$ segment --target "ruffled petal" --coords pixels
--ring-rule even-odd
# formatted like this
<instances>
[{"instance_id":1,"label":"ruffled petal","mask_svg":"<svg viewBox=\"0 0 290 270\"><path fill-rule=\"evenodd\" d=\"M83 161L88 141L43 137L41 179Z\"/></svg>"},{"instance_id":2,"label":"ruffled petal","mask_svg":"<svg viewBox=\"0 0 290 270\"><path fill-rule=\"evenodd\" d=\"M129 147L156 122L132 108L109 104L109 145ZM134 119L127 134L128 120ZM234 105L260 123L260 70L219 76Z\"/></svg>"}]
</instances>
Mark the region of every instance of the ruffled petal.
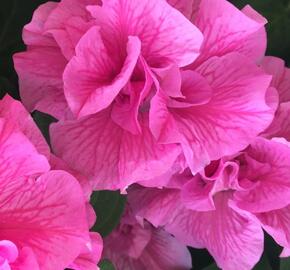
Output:
<instances>
[{"instance_id":1,"label":"ruffled petal","mask_svg":"<svg viewBox=\"0 0 290 270\"><path fill-rule=\"evenodd\" d=\"M0 214L1 218L0 225L0 238L12 240L20 250L25 247L31 248L35 255L41 269L54 270L62 270L72 261L77 257L81 249L88 241L88 226L86 218L85 205L82 192L80 187L76 180L70 175L62 171L51 171L34 180L35 179L19 179L16 181L0 181L1 198L0 199Z\"/></svg>"}]
</instances>

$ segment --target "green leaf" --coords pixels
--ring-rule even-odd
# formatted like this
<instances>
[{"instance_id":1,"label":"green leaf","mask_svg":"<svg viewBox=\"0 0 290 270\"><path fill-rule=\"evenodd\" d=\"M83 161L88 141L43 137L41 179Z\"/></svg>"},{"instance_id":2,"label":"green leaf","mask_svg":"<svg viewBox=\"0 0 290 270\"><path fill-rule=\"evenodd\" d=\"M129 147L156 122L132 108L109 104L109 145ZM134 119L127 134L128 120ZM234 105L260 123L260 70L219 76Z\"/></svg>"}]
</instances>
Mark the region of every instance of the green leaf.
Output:
<instances>
[{"instance_id":1,"label":"green leaf","mask_svg":"<svg viewBox=\"0 0 290 270\"><path fill-rule=\"evenodd\" d=\"M95 211L97 216L97 220L95 224L91 230L98 232L103 236L107 236L118 224L125 207L126 197L122 195L117 191L108 191L97 191L92 194L90 202L93 207Z\"/></svg>"},{"instance_id":2,"label":"green leaf","mask_svg":"<svg viewBox=\"0 0 290 270\"><path fill-rule=\"evenodd\" d=\"M34 111L36 112L33 112L32 116L35 122L42 133L42 134L45 138L48 144L50 144L49 132L49 128L50 124L57 121L56 119L55 119L51 116L47 114L38 111Z\"/></svg>"},{"instance_id":3,"label":"green leaf","mask_svg":"<svg viewBox=\"0 0 290 270\"><path fill-rule=\"evenodd\" d=\"M289 270L290 268L290 257L286 258L280 259L280 270Z\"/></svg>"},{"instance_id":4,"label":"green leaf","mask_svg":"<svg viewBox=\"0 0 290 270\"><path fill-rule=\"evenodd\" d=\"M202 270L220 270L220 268L218 268L216 264L212 264L207 267Z\"/></svg>"},{"instance_id":5,"label":"green leaf","mask_svg":"<svg viewBox=\"0 0 290 270\"><path fill-rule=\"evenodd\" d=\"M254 270L272 270L272 269L266 256L264 254L263 256L259 262L253 269ZM211 265L203 269L204 270L218 270L221 268L218 268L216 264L211 264ZM286 268L288 269L286 270L289 270L290 268ZM285 270L287 269L285 268L286 269L282 269Z\"/></svg>"},{"instance_id":6,"label":"green leaf","mask_svg":"<svg viewBox=\"0 0 290 270\"><path fill-rule=\"evenodd\" d=\"M268 259L266 255L264 254L259 262L253 269L254 270L272 270L272 267L271 267Z\"/></svg>"},{"instance_id":7,"label":"green leaf","mask_svg":"<svg viewBox=\"0 0 290 270\"><path fill-rule=\"evenodd\" d=\"M100 270L115 270L115 267L114 266L109 260L105 259L103 260L99 263Z\"/></svg>"}]
</instances>

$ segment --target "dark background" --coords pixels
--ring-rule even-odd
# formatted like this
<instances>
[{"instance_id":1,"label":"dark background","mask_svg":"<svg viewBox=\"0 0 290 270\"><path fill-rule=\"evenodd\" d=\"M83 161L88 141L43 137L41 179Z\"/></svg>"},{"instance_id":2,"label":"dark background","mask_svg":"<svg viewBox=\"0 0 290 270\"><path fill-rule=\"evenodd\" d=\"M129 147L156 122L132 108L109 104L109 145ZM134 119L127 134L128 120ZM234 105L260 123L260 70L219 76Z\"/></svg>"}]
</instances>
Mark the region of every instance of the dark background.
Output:
<instances>
[{"instance_id":1,"label":"dark background","mask_svg":"<svg viewBox=\"0 0 290 270\"><path fill-rule=\"evenodd\" d=\"M35 9L41 4L48 1L42 0L1 0L0 5L0 98L6 93L8 93L15 98L19 99L17 76L13 67L12 56L15 52L24 50L25 48L21 38L21 31L24 25L29 22ZM268 40L268 45L267 54L283 58L289 66L290 62L290 0L231 0L232 3L241 8L246 5L249 4L267 18L269 22L267 26ZM254 270L290 270L290 263L285 260L280 260L279 255L281 248L268 236L266 236L265 243L265 251L262 259ZM202 269L211 270L218 269L215 265L210 255L204 250L190 249L192 254L194 270ZM35 118L44 133L47 133L46 119L42 116L36 115Z\"/></svg>"}]
</instances>

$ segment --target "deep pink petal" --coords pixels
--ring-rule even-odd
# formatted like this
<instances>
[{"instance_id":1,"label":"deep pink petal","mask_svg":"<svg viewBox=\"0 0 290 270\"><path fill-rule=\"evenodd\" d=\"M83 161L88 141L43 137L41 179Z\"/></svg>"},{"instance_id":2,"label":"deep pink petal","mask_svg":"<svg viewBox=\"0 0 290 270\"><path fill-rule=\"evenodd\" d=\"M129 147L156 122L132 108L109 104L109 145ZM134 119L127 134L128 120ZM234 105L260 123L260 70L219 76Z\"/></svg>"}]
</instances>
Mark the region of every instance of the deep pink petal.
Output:
<instances>
[{"instance_id":1,"label":"deep pink petal","mask_svg":"<svg viewBox=\"0 0 290 270\"><path fill-rule=\"evenodd\" d=\"M121 90L128 82L139 57L141 45L137 37L130 37L127 44L127 56L122 66L119 66L118 59L112 59L103 42L98 27L93 27L84 35L78 44L76 50L76 56L71 59L64 72L64 89L66 98L73 113L80 117L97 112L108 107Z\"/></svg>"},{"instance_id":2,"label":"deep pink petal","mask_svg":"<svg viewBox=\"0 0 290 270\"><path fill-rule=\"evenodd\" d=\"M205 38L201 51L200 57L192 65L197 66L213 56L221 56L231 52L239 52L256 60L260 59L264 55L266 46L266 37L264 27L266 20L249 7L245 9L244 13L236 8L234 5L224 0L218 0L214 1L210 0L201 0L198 9L193 18L193 22L202 32Z\"/></svg>"},{"instance_id":3,"label":"deep pink petal","mask_svg":"<svg viewBox=\"0 0 290 270\"><path fill-rule=\"evenodd\" d=\"M165 229L185 244L198 248L207 248L214 258L220 268L231 270L239 269L244 270L252 269L254 265L258 262L263 251L263 232L259 224L250 216L244 212L237 212L228 206L226 194L221 194L215 198L216 210L207 212L200 212L184 210L179 213L170 224L166 225Z\"/></svg>"},{"instance_id":4,"label":"deep pink petal","mask_svg":"<svg viewBox=\"0 0 290 270\"><path fill-rule=\"evenodd\" d=\"M237 192L234 194L237 201L237 205L241 208L253 212L264 212L281 208L287 206L290 202L289 198L290 194L290 146L275 141L271 141L261 138L255 140L248 149L246 153L247 156L246 161L246 165L241 168L242 177L246 178L255 183L254 187L248 190Z\"/></svg>"},{"instance_id":5,"label":"deep pink petal","mask_svg":"<svg viewBox=\"0 0 290 270\"><path fill-rule=\"evenodd\" d=\"M83 174L93 181L94 188L99 189L114 189L125 188L132 183L143 180L149 180L162 174L169 170L175 161L181 150L175 145L169 146L157 144L148 127L147 121L141 119L140 124L142 132L140 135L134 135L129 132L125 131L112 121L110 117L110 110L105 110L90 117L84 118L83 120L62 122L52 125L51 134L52 143L55 153L67 162L69 166Z\"/></svg>"},{"instance_id":6,"label":"deep pink petal","mask_svg":"<svg viewBox=\"0 0 290 270\"><path fill-rule=\"evenodd\" d=\"M119 0L105 0L101 9L95 9L91 11L98 21L102 28L111 28L110 33L107 29L103 30L112 35L112 31L116 35L120 35L125 37L130 36L138 36L142 44L142 54L151 67L159 64L164 58L169 59L180 66L184 66L190 64L198 56L201 43L203 38L198 29L191 23L179 12L164 1L156 1L152 0L138 1L131 0L127 1Z\"/></svg>"},{"instance_id":7,"label":"deep pink petal","mask_svg":"<svg viewBox=\"0 0 290 270\"><path fill-rule=\"evenodd\" d=\"M86 219L85 206L81 189L76 180L70 175L62 171L51 171L34 180L35 179L19 179L16 181L0 181L1 198L0 199L0 238L12 240L19 249L26 247L30 247L34 252L41 269L54 270L63 270L80 252L81 248L85 245L88 240L88 225Z\"/></svg>"},{"instance_id":8,"label":"deep pink petal","mask_svg":"<svg viewBox=\"0 0 290 270\"><path fill-rule=\"evenodd\" d=\"M26 137L33 143L38 152L44 155L48 158L50 157L50 151L49 147L40 131L34 122L32 118L29 113L28 113L20 102L13 99L7 94L0 102L0 116L6 119L12 124L15 125L15 130L23 132Z\"/></svg>"},{"instance_id":9,"label":"deep pink petal","mask_svg":"<svg viewBox=\"0 0 290 270\"><path fill-rule=\"evenodd\" d=\"M54 47L40 47L38 48L32 48L26 52L14 54L14 60L15 68L19 76L20 92L21 98L24 104L29 111L38 110L50 114L58 119L63 117L67 106L63 92L63 86L62 75L67 61L62 55L59 49ZM54 103L51 106L46 106L52 102Z\"/></svg>"},{"instance_id":10,"label":"deep pink petal","mask_svg":"<svg viewBox=\"0 0 290 270\"><path fill-rule=\"evenodd\" d=\"M38 270L40 269L38 264L37 259L34 253L31 248L27 247L25 247L21 249L18 257L16 261L12 264L11 265L12 270L28 270L32 269L34 270Z\"/></svg>"},{"instance_id":11,"label":"deep pink petal","mask_svg":"<svg viewBox=\"0 0 290 270\"><path fill-rule=\"evenodd\" d=\"M0 177L1 181L8 182L16 179L19 177L28 176L45 172L47 172L50 168L47 160L44 156L39 154L36 149L33 145L23 133L15 131L15 127L13 124L9 123L2 119L0 119Z\"/></svg>"}]
</instances>

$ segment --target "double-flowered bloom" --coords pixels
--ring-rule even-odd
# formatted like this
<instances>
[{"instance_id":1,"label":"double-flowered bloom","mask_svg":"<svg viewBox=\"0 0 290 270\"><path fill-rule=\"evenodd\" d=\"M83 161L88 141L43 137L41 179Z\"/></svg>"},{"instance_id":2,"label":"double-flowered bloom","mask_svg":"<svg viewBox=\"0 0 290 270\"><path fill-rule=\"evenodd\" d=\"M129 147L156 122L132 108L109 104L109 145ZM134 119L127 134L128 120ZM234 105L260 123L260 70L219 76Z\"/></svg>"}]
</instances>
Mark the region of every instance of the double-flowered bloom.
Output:
<instances>
[{"instance_id":1,"label":"double-flowered bloom","mask_svg":"<svg viewBox=\"0 0 290 270\"><path fill-rule=\"evenodd\" d=\"M69 171L82 178L81 185L96 189L126 190L131 184L140 183L127 190L131 212L126 214L118 228L105 242L104 255L127 269L146 269L145 262L153 264L150 269L158 269L150 253L164 249L168 252L179 247L180 253L176 260L167 261L161 256L159 263L167 269L177 266L188 270L190 262L183 245L208 249L222 269L251 269L259 259L263 250L263 228L285 249L283 255L289 255L290 199L290 150L289 146L290 134L289 110L290 106L290 73L281 59L264 56L266 46L265 19L248 5L241 11L225 0L63 0L59 3L48 2L37 9L31 22L24 28L23 37L28 50L14 55L15 67L18 73L22 100L28 111L40 110L53 116L59 121L51 126L51 141L54 154L65 162ZM34 158L42 169L32 167L29 175L42 174L34 186L37 191L43 183L55 191L62 190L60 203L66 200L85 200L85 196L77 192L66 193L66 190L79 189L78 183L72 179L63 187L57 187L52 181L62 184L62 180L49 180L50 174L58 174L54 178L73 178L59 171L47 172L47 159L32 155L28 166L34 166ZM7 247L7 261L14 259L23 244L6 237L0 244ZM81 250L95 262L100 258L92 258L92 239L97 238L96 250L100 251L101 243L97 236L91 236L90 248L70 250L74 258ZM29 133L29 138L41 154L49 155L49 149ZM117 246L119 241L126 238L132 242L132 250ZM54 202L47 187L46 204ZM87 239L75 233L71 241ZM54 264L48 259L37 263L51 265L47 269ZM44 218L49 219L52 210L48 210ZM72 218L83 211L72 211ZM142 218L146 219L158 228L154 228L147 221L141 222ZM79 257L72 267L83 261ZM25 179L27 188L32 182ZM68 263L64 254L63 266ZM69 226L78 225L68 221ZM44 251L54 253L57 249ZM174 235L182 244L169 235ZM78 226L74 232L82 231Z\"/></svg>"},{"instance_id":2,"label":"double-flowered bloom","mask_svg":"<svg viewBox=\"0 0 290 270\"><path fill-rule=\"evenodd\" d=\"M271 123L275 108L275 91L270 87L271 77L254 63L262 58L266 44L264 25L266 21L248 6L241 12L224 0L212 1L164 1L108 0L97 6L97 1L65 0L60 3L47 3L37 10L32 21L24 30L24 38L29 50L15 56L15 63L20 79L21 96L28 109L37 109L52 115L61 120L51 128L53 150L72 167L87 176L95 188L123 189L137 181L147 181L164 173L174 164L180 153L184 154L187 164L195 174L212 160L235 153L245 147ZM173 6L183 9L186 5L192 9L187 18Z\"/></svg>"}]
</instances>

